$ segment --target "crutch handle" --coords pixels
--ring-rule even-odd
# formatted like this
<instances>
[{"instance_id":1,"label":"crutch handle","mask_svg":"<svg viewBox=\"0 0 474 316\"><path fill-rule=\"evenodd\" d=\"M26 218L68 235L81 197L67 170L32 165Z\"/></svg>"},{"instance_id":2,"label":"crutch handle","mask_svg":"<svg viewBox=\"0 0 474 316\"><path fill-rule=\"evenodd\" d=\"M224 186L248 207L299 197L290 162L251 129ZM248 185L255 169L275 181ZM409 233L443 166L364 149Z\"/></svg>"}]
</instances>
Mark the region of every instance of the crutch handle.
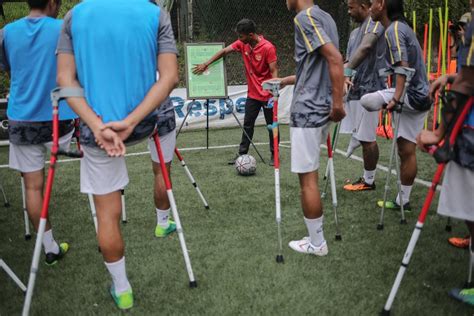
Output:
<instances>
[{"instance_id":1,"label":"crutch handle","mask_svg":"<svg viewBox=\"0 0 474 316\"><path fill-rule=\"evenodd\" d=\"M272 81L267 81L263 83L262 84L262 88L265 90L269 91L274 97L278 97L281 83L281 81L275 80L270 80Z\"/></svg>"}]
</instances>

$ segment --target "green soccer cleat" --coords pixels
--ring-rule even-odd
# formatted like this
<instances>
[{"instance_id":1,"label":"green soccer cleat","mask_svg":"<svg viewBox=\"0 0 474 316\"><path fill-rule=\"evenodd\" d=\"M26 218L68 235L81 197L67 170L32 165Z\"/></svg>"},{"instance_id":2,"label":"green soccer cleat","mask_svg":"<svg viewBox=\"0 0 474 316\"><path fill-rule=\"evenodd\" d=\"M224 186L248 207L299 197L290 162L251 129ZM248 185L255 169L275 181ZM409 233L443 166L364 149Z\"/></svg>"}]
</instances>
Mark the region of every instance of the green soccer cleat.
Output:
<instances>
[{"instance_id":1,"label":"green soccer cleat","mask_svg":"<svg viewBox=\"0 0 474 316\"><path fill-rule=\"evenodd\" d=\"M400 205L397 204L396 201L386 201L385 205L385 209L395 210L397 211L401 209ZM409 212L411 212L411 207L409 202L408 202L404 204L404 211ZM377 206L381 208L383 207L383 202L384 201L380 200L377 202Z\"/></svg>"},{"instance_id":2,"label":"green soccer cleat","mask_svg":"<svg viewBox=\"0 0 474 316\"><path fill-rule=\"evenodd\" d=\"M59 246L59 254L49 253L46 254L45 263L50 266L54 265L65 256L69 249L69 244L67 243L61 243Z\"/></svg>"},{"instance_id":3,"label":"green soccer cleat","mask_svg":"<svg viewBox=\"0 0 474 316\"><path fill-rule=\"evenodd\" d=\"M155 236L158 238L162 238L166 237L172 233L176 231L176 225L174 221L170 220L169 219L169 224L168 228L164 228L159 225L156 226L155 231Z\"/></svg>"},{"instance_id":4,"label":"green soccer cleat","mask_svg":"<svg viewBox=\"0 0 474 316\"><path fill-rule=\"evenodd\" d=\"M474 288L466 289L460 289L454 288L456 289L452 289L449 293L450 296L464 303L474 306Z\"/></svg>"},{"instance_id":5,"label":"green soccer cleat","mask_svg":"<svg viewBox=\"0 0 474 316\"><path fill-rule=\"evenodd\" d=\"M127 310L132 308L134 299L133 298L133 293L131 288L125 292L117 295L115 291L115 289L113 285L112 285L110 289L110 293L117 307L122 310Z\"/></svg>"}]
</instances>

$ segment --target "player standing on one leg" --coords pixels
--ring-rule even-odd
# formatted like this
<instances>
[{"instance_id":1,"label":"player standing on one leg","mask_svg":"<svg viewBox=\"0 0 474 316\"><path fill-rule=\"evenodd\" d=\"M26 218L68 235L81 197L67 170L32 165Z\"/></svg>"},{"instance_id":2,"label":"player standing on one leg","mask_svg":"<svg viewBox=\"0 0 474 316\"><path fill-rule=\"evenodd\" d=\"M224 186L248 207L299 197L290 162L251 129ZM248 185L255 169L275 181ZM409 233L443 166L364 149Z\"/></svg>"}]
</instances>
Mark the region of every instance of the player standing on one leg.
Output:
<instances>
[{"instance_id":1,"label":"player standing on one leg","mask_svg":"<svg viewBox=\"0 0 474 316\"><path fill-rule=\"evenodd\" d=\"M349 14L355 22L361 25L354 41L355 49L349 57L349 61L345 65L346 81L353 77L349 91L348 96L349 105L347 111L350 115L352 120L354 130L347 152L347 157L351 156L356 147L362 145L363 152L364 168L363 176L353 183L345 185L344 189L350 191L362 191L375 189L375 176L379 155L379 151L376 139L376 130L378 122L378 112L369 112L361 106L360 100L363 95L380 90L385 89L385 84L384 79L379 76L378 69L389 67L385 59L386 45L384 35L384 29L380 22L374 22L370 16L370 0L348 0ZM353 76L354 69L357 73Z\"/></svg>"},{"instance_id":2,"label":"player standing on one leg","mask_svg":"<svg viewBox=\"0 0 474 316\"><path fill-rule=\"evenodd\" d=\"M386 209L400 210L400 204L403 199L405 212L410 210L410 195L417 172L416 149L416 138L423 128L425 118L432 103L429 97L429 85L421 48L415 34L406 21L404 14L403 0L373 0L371 8L372 19L381 23L386 30L385 35L387 43L387 49L386 58L392 67L407 67L415 69L415 73L409 84L405 98L401 100L407 77L403 75L396 75L395 88L382 90L364 95L361 99L361 103L366 110L379 112L385 105L389 112L402 105L402 113L394 113L400 120L397 143L398 153L401 160L401 191L395 201L388 201L385 206ZM378 201L378 206L383 207L383 201Z\"/></svg>"},{"instance_id":3,"label":"player standing on one leg","mask_svg":"<svg viewBox=\"0 0 474 316\"><path fill-rule=\"evenodd\" d=\"M62 21L56 19L60 6L60 0L28 0L30 11L28 16L17 21L6 25L0 32L0 69L9 72L11 77L11 87L7 115L9 119L9 167L22 173L24 180L27 212L35 230L38 230L43 201L45 153L52 145L52 117L50 91L56 87L56 60L55 51L61 28ZM58 245L53 236L51 225L48 219L46 225L43 241L43 245L46 256L46 264L50 265L54 264L68 251L69 245L65 243ZM74 128L73 119L77 116L63 103L60 113L60 138L59 142L62 149L68 149Z\"/></svg>"},{"instance_id":4,"label":"player standing on one leg","mask_svg":"<svg viewBox=\"0 0 474 316\"><path fill-rule=\"evenodd\" d=\"M148 139L148 145L150 152L152 161L152 165L155 178L154 183L154 200L156 209L157 223L155 230L155 236L159 238L165 237L177 230L175 222L169 219L170 211L170 203L167 195L166 188L162 173L161 171L160 162L153 138ZM157 114L158 118L157 129L168 173L170 176L172 162L176 145L176 126L174 106L173 105L170 98L167 98L165 102L161 104Z\"/></svg>"},{"instance_id":5,"label":"player standing on one leg","mask_svg":"<svg viewBox=\"0 0 474 316\"><path fill-rule=\"evenodd\" d=\"M440 194L438 209L438 214L466 221L471 236L469 274L471 275L474 262L474 244L471 239L474 234L474 198L472 194L474 190L474 108L472 108L456 141L454 160L449 162L446 167L443 180L443 188ZM452 119L452 111L448 108L455 107L463 107L474 94L474 22L471 21L460 47L459 62L461 69L458 75L444 76L433 83L430 91L433 99L438 90L442 89L451 82L451 104L446 104L444 108L443 119L440 127L433 132L424 131L419 135L417 140L420 148L426 151L426 146L438 144L444 137L446 126ZM450 295L463 302L474 305L474 288L471 283L470 288L451 290ZM471 7L474 11L474 1L471 1Z\"/></svg>"},{"instance_id":6,"label":"player standing on one leg","mask_svg":"<svg viewBox=\"0 0 474 316\"><path fill-rule=\"evenodd\" d=\"M113 282L110 293L119 309L130 309L133 305L133 294L126 272L123 241L120 230L121 206L121 191L129 182L124 155L126 150L124 142L132 144L149 137L155 129L157 121L156 108L164 102L178 82L177 52L169 16L164 10L148 1L111 0L96 0L81 2L67 14L58 46L58 82L61 87L84 87L85 98L68 98L68 102L82 120L81 139L84 157L81 161L81 192L93 194L98 216L98 240L106 266L112 278ZM161 77L156 81L156 70Z\"/></svg>"},{"instance_id":7,"label":"player standing on one leg","mask_svg":"<svg viewBox=\"0 0 474 316\"><path fill-rule=\"evenodd\" d=\"M288 9L296 11L295 24L295 56L297 64L296 76L292 76L281 79L281 85L295 84L294 93L291 109L290 129L291 147L291 172L298 173L301 191L301 200L305 221L309 235L300 240L290 242L289 246L297 252L325 256L328 252L328 248L323 232L323 213L318 184L318 172L320 156L320 145L326 142L330 121L339 122L345 115L343 101L343 88L344 84L343 65L343 59L338 49L339 42L336 24L330 15L324 11L311 0L287 0Z\"/></svg>"},{"instance_id":8,"label":"player standing on one leg","mask_svg":"<svg viewBox=\"0 0 474 316\"><path fill-rule=\"evenodd\" d=\"M242 19L237 25L236 29L239 39L227 47L219 51L210 59L204 63L196 66L193 71L197 74L202 74L215 62L221 58L233 52L241 52L246 71L248 90L247 100L245 106L244 125L244 129L249 138L243 133L238 154L228 162L234 164L236 159L240 156L248 153L251 139L253 138L255 122L262 108L264 113L265 120L267 125L271 125L273 121L271 108L267 107L269 101L272 97L270 93L262 89L262 82L278 77L277 59L276 50L273 44L260 35L256 33L256 25L252 20L246 19ZM270 166L273 165L273 136L272 131L269 131L269 137L271 156Z\"/></svg>"}]
</instances>

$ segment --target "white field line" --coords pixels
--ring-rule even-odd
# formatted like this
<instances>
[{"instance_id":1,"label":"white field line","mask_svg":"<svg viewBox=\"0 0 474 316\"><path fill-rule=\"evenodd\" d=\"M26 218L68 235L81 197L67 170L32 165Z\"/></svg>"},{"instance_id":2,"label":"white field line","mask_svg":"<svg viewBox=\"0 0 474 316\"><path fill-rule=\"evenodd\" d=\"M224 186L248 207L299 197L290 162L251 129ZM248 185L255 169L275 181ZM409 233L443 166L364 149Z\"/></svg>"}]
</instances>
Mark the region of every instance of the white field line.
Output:
<instances>
[{"instance_id":1,"label":"white field line","mask_svg":"<svg viewBox=\"0 0 474 316\"><path fill-rule=\"evenodd\" d=\"M180 152L194 151L205 150L207 147L191 147L187 148L179 148ZM209 148L210 150L219 149L224 149L231 148L240 146L237 143L236 145L232 145L210 146ZM129 157L148 155L151 152L147 151L139 152L127 154L124 156ZM422 185L426 187L431 187L431 182L416 178L415 182ZM59 163L66 163L79 161L81 159L75 158L69 159L58 160ZM280 141L280 147L287 148L291 148L289 141ZM376 168L385 172L388 172L388 167L378 164ZM362 158L352 154L351 159L356 161L363 162ZM335 152L341 155L345 155L347 153L337 148ZM8 164L0 165L0 169L8 168ZM256 146L268 145L268 143L255 143ZM392 169L392 175L396 175L396 171ZM438 190L440 190L442 186L438 186ZM322 145L323 148L328 148L324 145ZM49 164L49 160L45 163Z\"/></svg>"}]
</instances>

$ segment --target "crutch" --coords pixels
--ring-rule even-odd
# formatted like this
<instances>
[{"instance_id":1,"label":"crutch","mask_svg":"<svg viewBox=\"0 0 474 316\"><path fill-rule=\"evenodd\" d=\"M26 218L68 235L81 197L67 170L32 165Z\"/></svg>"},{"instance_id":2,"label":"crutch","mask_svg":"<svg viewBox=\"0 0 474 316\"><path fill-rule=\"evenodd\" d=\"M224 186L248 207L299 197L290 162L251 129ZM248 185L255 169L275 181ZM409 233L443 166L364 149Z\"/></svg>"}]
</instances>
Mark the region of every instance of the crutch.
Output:
<instances>
[{"instance_id":1,"label":"crutch","mask_svg":"<svg viewBox=\"0 0 474 316\"><path fill-rule=\"evenodd\" d=\"M342 236L340 232L338 217L337 212L337 208L338 204L337 195L336 185L335 174L333 158L333 154L334 152L331 143L331 138L329 134L328 133L327 140L328 159L329 173L329 177L331 185L331 193L333 210L335 219L336 231L335 238L338 242L342 240Z\"/></svg>"},{"instance_id":2,"label":"crutch","mask_svg":"<svg viewBox=\"0 0 474 316\"><path fill-rule=\"evenodd\" d=\"M397 151L396 153L398 133L400 124L401 114L403 109L403 105L409 84L415 73L415 69L404 67L397 67L393 69L389 68L381 69L378 74L382 77L387 77L394 74L405 76L406 79L404 89L400 101L401 103L393 110L399 114L394 119L395 127L391 147L388 171L386 179L383 197L383 201L379 224L377 226L378 230L384 230L384 219L385 207L390 186L389 187L392 170L394 157L395 155L397 180L398 194L400 197L401 223L404 224L406 223L403 198L401 194L401 188L400 167L398 161Z\"/></svg>"},{"instance_id":3,"label":"crutch","mask_svg":"<svg viewBox=\"0 0 474 316\"><path fill-rule=\"evenodd\" d=\"M390 293L385 305L382 311L382 315L389 315L390 311L406 270L408 266L415 247L420 236L427 215L437 188L446 165L447 159L437 159L437 155L438 149L434 154L435 158L438 162L438 166L433 179L422 209L407 248L403 257L402 263L400 267ZM474 98L472 96L466 105L465 105L455 123L451 133L447 138L449 151L451 151L454 145L457 136L474 102ZM472 274L472 256L471 256L468 282L471 282ZM444 155L440 154L438 157Z\"/></svg>"},{"instance_id":4,"label":"crutch","mask_svg":"<svg viewBox=\"0 0 474 316\"><path fill-rule=\"evenodd\" d=\"M175 148L175 153L182 166L183 167L188 178L196 190L196 191L198 195L202 201L206 209L209 209L209 206L205 198L197 184L193 176L185 162L183 157L179 151L178 148Z\"/></svg>"},{"instance_id":5,"label":"crutch","mask_svg":"<svg viewBox=\"0 0 474 316\"><path fill-rule=\"evenodd\" d=\"M24 179L23 174L21 174L21 181L22 199L23 213L24 217L25 235L25 240L29 240L31 239L31 235L30 230L29 219L26 204L26 198L25 194L26 194Z\"/></svg>"},{"instance_id":6,"label":"crutch","mask_svg":"<svg viewBox=\"0 0 474 316\"><path fill-rule=\"evenodd\" d=\"M338 143L340 132L341 122L339 122L335 124L332 140L333 155L335 151L336 151ZM329 182L329 163L326 167L325 173L323 179L325 181L323 189L321 193L321 198L325 198L327 194L327 190ZM344 76L347 77L351 78L351 82L355 76L357 72L357 71L354 70L349 68L345 68L344 71ZM350 86L344 98L344 104L348 104L348 96L352 90L352 86Z\"/></svg>"},{"instance_id":7,"label":"crutch","mask_svg":"<svg viewBox=\"0 0 474 316\"><path fill-rule=\"evenodd\" d=\"M10 207L10 204L6 196L5 191L1 182L0 180L0 190L2 193L4 201L4 206L6 207Z\"/></svg>"},{"instance_id":8,"label":"crutch","mask_svg":"<svg viewBox=\"0 0 474 316\"><path fill-rule=\"evenodd\" d=\"M165 163L159 163L165 184L168 197L173 215L173 218L176 224L176 228L182 250L185 263L189 278L189 286L193 288L197 287L197 281L195 280L188 251L186 244L183 230L179 216L176 203L172 189L170 178ZM152 137L154 141L160 162L165 162L158 134L156 131Z\"/></svg>"},{"instance_id":9,"label":"crutch","mask_svg":"<svg viewBox=\"0 0 474 316\"><path fill-rule=\"evenodd\" d=\"M47 220L49 207L57 161L59 155L62 155L73 158L82 158L82 152L72 151L65 151L59 148L59 101L62 99L72 97L83 97L84 94L82 88L56 88L51 93L51 97L53 105L53 144L51 150L51 154L50 163L42 208L35 246L30 271L25 301L23 307L22 315L27 316L29 313L35 282L39 266L38 266L42 244L43 237Z\"/></svg>"},{"instance_id":10,"label":"crutch","mask_svg":"<svg viewBox=\"0 0 474 316\"><path fill-rule=\"evenodd\" d=\"M278 135L279 131L278 126L278 104L279 96L280 82L276 81L269 81L262 84L263 89L269 91L273 96L273 124L267 127L273 131L274 155L275 196L276 212L276 218L278 238L278 253L276 257L277 263L283 263L284 261L282 250L281 218L281 212L280 189L280 170L279 148Z\"/></svg>"}]
</instances>

